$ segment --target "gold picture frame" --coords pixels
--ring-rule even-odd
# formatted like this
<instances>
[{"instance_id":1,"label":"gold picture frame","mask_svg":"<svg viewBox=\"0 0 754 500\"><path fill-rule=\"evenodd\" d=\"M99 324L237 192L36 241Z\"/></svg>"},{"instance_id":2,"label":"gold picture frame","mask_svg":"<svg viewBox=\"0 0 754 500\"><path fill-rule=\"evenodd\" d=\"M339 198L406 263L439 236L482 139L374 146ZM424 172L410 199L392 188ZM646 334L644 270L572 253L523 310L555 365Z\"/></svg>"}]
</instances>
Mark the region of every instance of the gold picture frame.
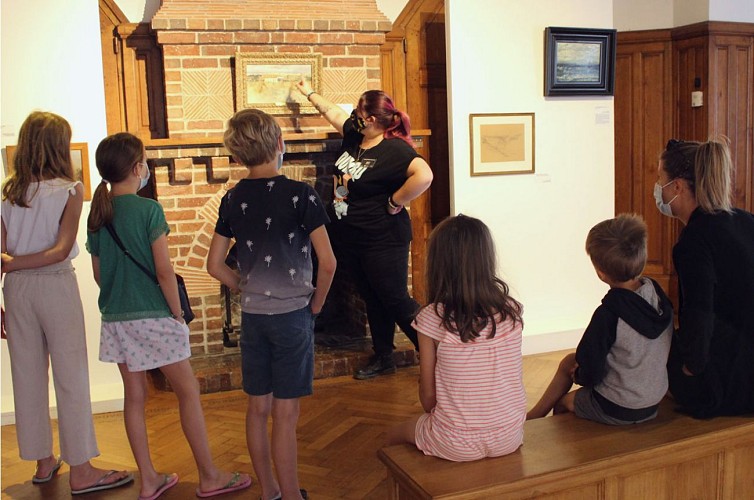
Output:
<instances>
[{"instance_id":1,"label":"gold picture frame","mask_svg":"<svg viewBox=\"0 0 754 500\"><path fill-rule=\"evenodd\" d=\"M314 91L321 91L322 54L240 53L236 53L235 61L236 94L235 98L236 110L255 108L274 115L319 114L316 108L294 87L302 76L308 81Z\"/></svg>"},{"instance_id":2,"label":"gold picture frame","mask_svg":"<svg viewBox=\"0 0 754 500\"><path fill-rule=\"evenodd\" d=\"M70 143L71 153L71 157L74 174L75 179L82 182L84 190L84 201L91 201L91 183L89 173L89 168L88 147L87 143ZM6 145L7 173L9 174L13 172L13 161L17 145Z\"/></svg>"},{"instance_id":3,"label":"gold picture frame","mask_svg":"<svg viewBox=\"0 0 754 500\"><path fill-rule=\"evenodd\" d=\"M469 114L471 160L470 164L471 176L502 175L535 173L535 118L534 113L490 113L488 114Z\"/></svg>"}]
</instances>

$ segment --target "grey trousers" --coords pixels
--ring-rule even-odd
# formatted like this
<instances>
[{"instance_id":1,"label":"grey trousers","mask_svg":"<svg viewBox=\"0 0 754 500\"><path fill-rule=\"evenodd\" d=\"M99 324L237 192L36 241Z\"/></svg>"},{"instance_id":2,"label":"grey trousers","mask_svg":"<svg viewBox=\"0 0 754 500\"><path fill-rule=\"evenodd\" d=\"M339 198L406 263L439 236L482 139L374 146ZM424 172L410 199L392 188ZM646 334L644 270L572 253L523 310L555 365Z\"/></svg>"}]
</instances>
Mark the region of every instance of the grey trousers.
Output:
<instances>
[{"instance_id":1,"label":"grey trousers","mask_svg":"<svg viewBox=\"0 0 754 500\"><path fill-rule=\"evenodd\" d=\"M7 339L10 357L18 442L21 459L37 460L50 456L53 452L52 432L49 412L48 371L51 363L56 397L61 458L70 465L79 465L99 455L92 418L84 318L77 281L70 261L33 270L19 271L7 274L3 285Z\"/></svg>"}]
</instances>

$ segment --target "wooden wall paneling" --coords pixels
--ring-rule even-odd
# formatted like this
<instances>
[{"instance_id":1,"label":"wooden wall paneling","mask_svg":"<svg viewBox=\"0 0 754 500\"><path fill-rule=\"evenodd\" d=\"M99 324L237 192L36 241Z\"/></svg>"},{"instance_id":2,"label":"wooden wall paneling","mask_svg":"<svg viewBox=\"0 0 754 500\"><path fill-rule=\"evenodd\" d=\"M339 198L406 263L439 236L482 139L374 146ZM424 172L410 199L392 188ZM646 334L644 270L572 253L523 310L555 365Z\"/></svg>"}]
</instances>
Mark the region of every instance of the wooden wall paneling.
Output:
<instances>
[{"instance_id":1,"label":"wooden wall paneling","mask_svg":"<svg viewBox=\"0 0 754 500\"><path fill-rule=\"evenodd\" d=\"M736 168L735 183L735 205L750 211L754 210L754 158L752 154L754 147L754 33L748 36L742 35L731 36L719 35L710 37L710 66L711 86L715 91L710 93L712 115L711 119L710 132L712 136L724 135L730 139L732 161Z\"/></svg>"},{"instance_id":2,"label":"wooden wall paneling","mask_svg":"<svg viewBox=\"0 0 754 500\"><path fill-rule=\"evenodd\" d=\"M615 103L615 213L632 212L642 215L648 225L648 258L645 274L657 280L667 292L673 290L671 250L675 240L676 222L658 213L652 194L657 177L657 165L659 154L663 149L667 140L673 135L673 117L674 101L672 91L672 76L670 32L664 29L650 32L618 33Z\"/></svg>"},{"instance_id":3,"label":"wooden wall paneling","mask_svg":"<svg viewBox=\"0 0 754 500\"><path fill-rule=\"evenodd\" d=\"M711 107L708 103L703 107L691 108L691 91L702 91L708 100L711 93L707 63L708 44L706 37L697 36L673 42L673 61L674 83L673 88L676 94L677 139L703 141L707 139L709 132L708 124ZM695 87L695 81L698 77L701 86Z\"/></svg>"},{"instance_id":4,"label":"wooden wall paneling","mask_svg":"<svg viewBox=\"0 0 754 500\"><path fill-rule=\"evenodd\" d=\"M122 76L120 54L122 50L120 41L115 32L117 26L128 21L126 17L112 0L99 0L99 10L103 71L106 111L106 121L108 135L121 131L126 130L124 97L122 91Z\"/></svg>"},{"instance_id":5,"label":"wooden wall paneling","mask_svg":"<svg viewBox=\"0 0 754 500\"><path fill-rule=\"evenodd\" d=\"M117 32L123 43L122 57L123 87L125 98L126 120L127 130L144 138L167 138L166 103L164 85L164 74L162 52L148 23L126 23L117 26Z\"/></svg>"}]
</instances>

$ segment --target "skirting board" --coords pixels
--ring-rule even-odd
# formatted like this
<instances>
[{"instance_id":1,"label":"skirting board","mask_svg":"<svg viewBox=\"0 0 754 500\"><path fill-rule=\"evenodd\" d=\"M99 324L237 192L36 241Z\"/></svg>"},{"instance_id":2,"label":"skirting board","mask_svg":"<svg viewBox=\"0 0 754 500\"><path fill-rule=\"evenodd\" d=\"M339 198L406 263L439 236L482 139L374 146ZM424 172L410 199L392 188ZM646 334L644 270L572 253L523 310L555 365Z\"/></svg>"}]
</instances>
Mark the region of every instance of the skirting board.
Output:
<instances>
[{"instance_id":1,"label":"skirting board","mask_svg":"<svg viewBox=\"0 0 754 500\"><path fill-rule=\"evenodd\" d=\"M529 355L571 349L575 349L583 334L584 329L573 330L549 333L529 336L524 335L522 342L522 351L523 355Z\"/></svg>"},{"instance_id":2,"label":"skirting board","mask_svg":"<svg viewBox=\"0 0 754 500\"><path fill-rule=\"evenodd\" d=\"M529 355L569 349L574 349L577 345L583 334L583 330L571 330L523 337L522 346L523 355ZM123 398L100 400L93 399L92 404L92 410L94 414L122 411L123 407ZM0 414L0 425L6 425L15 424L15 412L11 411ZM53 406L51 409L51 418L57 418L57 409Z\"/></svg>"}]
</instances>

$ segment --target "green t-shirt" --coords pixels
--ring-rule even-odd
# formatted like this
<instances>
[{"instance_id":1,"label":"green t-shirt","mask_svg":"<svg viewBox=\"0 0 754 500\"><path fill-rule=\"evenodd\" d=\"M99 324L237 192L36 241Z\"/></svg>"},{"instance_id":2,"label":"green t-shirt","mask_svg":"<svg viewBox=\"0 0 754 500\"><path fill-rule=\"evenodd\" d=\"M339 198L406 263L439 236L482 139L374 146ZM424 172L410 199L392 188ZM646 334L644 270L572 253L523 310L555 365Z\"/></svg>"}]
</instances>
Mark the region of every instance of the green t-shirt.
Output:
<instances>
[{"instance_id":1,"label":"green t-shirt","mask_svg":"<svg viewBox=\"0 0 754 500\"><path fill-rule=\"evenodd\" d=\"M99 257L100 269L100 292L98 302L103 322L125 321L147 318L171 317L171 313L160 287L128 258L111 237L105 227L96 232L89 232L87 236L86 249L93 255ZM169 230L161 205L153 200L129 194L113 197L114 220L113 225L124 246L138 262L154 273L155 269L151 246L160 236L168 234Z\"/></svg>"}]
</instances>

